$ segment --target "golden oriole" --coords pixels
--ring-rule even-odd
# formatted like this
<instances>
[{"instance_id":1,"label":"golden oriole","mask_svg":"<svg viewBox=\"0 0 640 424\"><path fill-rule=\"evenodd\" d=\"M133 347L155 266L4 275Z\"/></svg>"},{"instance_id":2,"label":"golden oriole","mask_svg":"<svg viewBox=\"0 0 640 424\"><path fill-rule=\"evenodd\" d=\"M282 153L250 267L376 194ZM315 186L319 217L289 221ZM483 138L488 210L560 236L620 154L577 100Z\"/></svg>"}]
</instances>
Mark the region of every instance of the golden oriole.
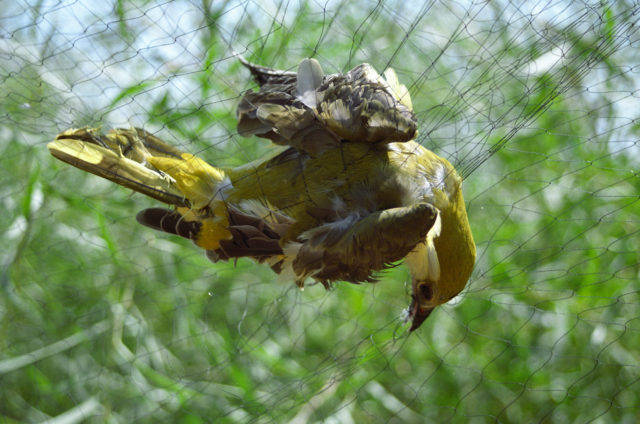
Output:
<instances>
[{"instance_id":1,"label":"golden oriole","mask_svg":"<svg viewBox=\"0 0 640 424\"><path fill-rule=\"evenodd\" d=\"M289 274L301 288L308 277L327 286L341 280L355 283L376 281L373 274L404 258L412 276L412 298L408 313L412 321L410 332L418 328L435 307L450 300L464 288L474 266L476 252L461 190L462 180L449 162L414 142L418 128L407 88L399 83L395 72L389 68L381 77L369 64L361 64L345 74L325 75L315 59L303 59L296 72L286 72L254 65L242 59L261 89L244 93L237 109L239 135L263 137L285 147L274 156L236 168L213 167L196 156L180 151L142 129L115 129L103 136L95 129L71 129L60 134L47 147L60 160L174 206L170 209L154 208L141 211L136 219L146 226L191 239L214 261L247 256L269 264L275 272Z\"/></svg>"}]
</instances>

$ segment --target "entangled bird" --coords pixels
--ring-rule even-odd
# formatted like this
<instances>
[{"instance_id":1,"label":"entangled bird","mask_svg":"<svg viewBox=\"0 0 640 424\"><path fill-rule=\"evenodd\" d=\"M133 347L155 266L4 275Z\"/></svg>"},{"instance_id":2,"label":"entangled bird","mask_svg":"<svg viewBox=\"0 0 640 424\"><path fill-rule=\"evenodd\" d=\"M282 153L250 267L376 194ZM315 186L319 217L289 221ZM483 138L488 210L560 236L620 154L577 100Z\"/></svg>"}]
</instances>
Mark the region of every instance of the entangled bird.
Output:
<instances>
[{"instance_id":1,"label":"entangled bird","mask_svg":"<svg viewBox=\"0 0 640 424\"><path fill-rule=\"evenodd\" d=\"M191 239L213 262L245 257L268 264L274 271L294 281L301 289L309 279L328 287L339 280L353 283L376 282L376 273L404 260L412 277L410 305L407 312L411 332L417 329L437 306L447 302L463 290L474 267L476 251L462 193L462 179L448 161L415 142L418 127L409 92L390 67L381 76L366 62L343 74L325 75L317 59L303 59L295 71L282 71L256 65L241 58L260 88L243 93L236 112L239 136L259 136L283 147L274 155L236 168L215 167L196 156L173 147L143 129L113 129L104 135L92 128L71 129L63 132L47 145L53 157L168 204L170 208L148 208L137 214L137 221L151 228Z\"/></svg>"}]
</instances>

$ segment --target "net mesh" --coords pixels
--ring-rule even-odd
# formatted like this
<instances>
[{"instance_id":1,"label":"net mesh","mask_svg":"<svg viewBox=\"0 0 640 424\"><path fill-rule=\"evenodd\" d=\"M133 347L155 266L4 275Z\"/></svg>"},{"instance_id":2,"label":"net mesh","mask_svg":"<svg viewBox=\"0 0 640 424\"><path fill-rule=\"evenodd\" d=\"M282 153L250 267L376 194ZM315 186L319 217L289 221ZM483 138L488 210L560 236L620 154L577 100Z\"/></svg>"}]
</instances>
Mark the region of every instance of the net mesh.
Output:
<instances>
[{"instance_id":1,"label":"net mesh","mask_svg":"<svg viewBox=\"0 0 640 424\"><path fill-rule=\"evenodd\" d=\"M62 422L452 422L634 422L640 413L640 313L638 235L640 229L638 7L634 2L530 2L278 1L203 2L35 1L7 2L0 12L0 225L2 272L0 276L0 417L8 422L38 422L54 418ZM44 146L60 132L74 126L139 127L218 166L237 166L268 155L272 148L266 140L240 137L236 131L235 109L242 93L255 87L236 55L262 65L293 71L302 57L317 57L327 73L344 72L365 61L380 71L392 66L410 90L419 125L419 143L452 161L465 179L464 192L479 257L467 290L437 311L411 336L401 318L409 298L408 272L402 265L380 274L380 284L338 284L328 292L318 285L301 292L289 281L282 283L267 267L243 259L233 263L211 263L189 242L151 231L134 222L137 211L158 203L54 160Z\"/></svg>"}]
</instances>

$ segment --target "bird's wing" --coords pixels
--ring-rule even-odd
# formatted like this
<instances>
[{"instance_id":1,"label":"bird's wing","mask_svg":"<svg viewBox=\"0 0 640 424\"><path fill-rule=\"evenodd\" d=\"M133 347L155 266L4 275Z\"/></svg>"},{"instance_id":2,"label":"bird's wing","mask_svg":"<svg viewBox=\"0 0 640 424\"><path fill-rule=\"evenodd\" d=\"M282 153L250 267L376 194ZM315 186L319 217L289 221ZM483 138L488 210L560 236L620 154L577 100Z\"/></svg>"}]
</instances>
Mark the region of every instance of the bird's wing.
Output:
<instances>
[{"instance_id":1,"label":"bird's wing","mask_svg":"<svg viewBox=\"0 0 640 424\"><path fill-rule=\"evenodd\" d=\"M250 71L252 76L261 88L271 89L275 86L280 86L279 91L282 91L288 89L284 87L294 88L297 80L297 72L289 71L279 70L258 65L250 62L240 55L238 57L242 64Z\"/></svg>"},{"instance_id":2,"label":"bird's wing","mask_svg":"<svg viewBox=\"0 0 640 424\"><path fill-rule=\"evenodd\" d=\"M327 285L336 280L346 280L356 283L376 280L371 276L374 271L382 269L403 258L425 239L427 234L437 221L439 211L430 203L417 203L411 206L392 208L372 213L362 218L354 214L342 220L325 224L301 234L300 243L292 243L284 248L285 254L294 259L292 265L298 285L302 285L306 277L310 277Z\"/></svg>"},{"instance_id":3,"label":"bird's wing","mask_svg":"<svg viewBox=\"0 0 640 424\"><path fill-rule=\"evenodd\" d=\"M390 68L382 78L369 64L361 64L345 74L325 75L319 63L314 59L305 59L300 64L297 72L280 71L255 65L243 60L260 86L259 92L248 91L243 95L237 110L239 134L245 136L255 135L272 140L276 144L288 145L314 156L339 145L342 140L377 143L404 142L416 138L417 125L408 90L400 84L394 71Z\"/></svg>"},{"instance_id":4,"label":"bird's wing","mask_svg":"<svg viewBox=\"0 0 640 424\"><path fill-rule=\"evenodd\" d=\"M47 147L53 156L71 165L119 184L171 205L186 206L190 203L176 185L172 177L149 164L148 157L180 158L182 153L179 149L169 145L142 129L115 129L104 135L99 133L98 129L83 128L67 130L61 133Z\"/></svg>"},{"instance_id":5,"label":"bird's wing","mask_svg":"<svg viewBox=\"0 0 640 424\"><path fill-rule=\"evenodd\" d=\"M415 138L417 134L417 122L412 108L409 94L405 86L399 84L395 73L390 67L385 73L386 79L379 75L370 65L365 63L357 66L346 74L329 77L318 90L318 102L315 108L320 119L331 130L343 140L376 143L406 142Z\"/></svg>"}]
</instances>

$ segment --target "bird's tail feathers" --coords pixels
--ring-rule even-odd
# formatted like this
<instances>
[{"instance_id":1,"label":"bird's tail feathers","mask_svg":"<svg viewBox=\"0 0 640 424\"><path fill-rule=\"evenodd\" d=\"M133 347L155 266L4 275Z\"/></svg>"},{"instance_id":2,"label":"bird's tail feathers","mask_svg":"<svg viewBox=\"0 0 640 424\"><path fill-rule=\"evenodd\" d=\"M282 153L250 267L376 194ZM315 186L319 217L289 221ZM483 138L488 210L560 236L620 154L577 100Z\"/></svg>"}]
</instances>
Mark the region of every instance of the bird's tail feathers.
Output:
<instances>
[{"instance_id":1,"label":"bird's tail feathers","mask_svg":"<svg viewBox=\"0 0 640 424\"><path fill-rule=\"evenodd\" d=\"M230 240L233 238L228 228L228 223L226 214L219 210L217 214L205 214L199 213L193 209L183 207L179 207L175 210L160 208L151 208L145 209L138 213L136 218L139 223L156 230L180 236L184 238L192 240L196 245L207 251L214 251L219 249L223 240Z\"/></svg>"},{"instance_id":2,"label":"bird's tail feathers","mask_svg":"<svg viewBox=\"0 0 640 424\"><path fill-rule=\"evenodd\" d=\"M191 207L199 210L214 201L218 193L225 188L226 177L224 171L211 165L191 154L182 151L166 143L144 130L136 128L130 129L114 129L103 135L95 128L69 129L61 133L47 146L51 154L56 158L83 170L94 174L171 205Z\"/></svg>"},{"instance_id":3,"label":"bird's tail feathers","mask_svg":"<svg viewBox=\"0 0 640 424\"><path fill-rule=\"evenodd\" d=\"M138 217L146 225L192 239L203 248L209 250L218 248L219 240L230 239L224 195L231 183L223 170L212 166L192 154L183 152L141 129L114 129L103 135L97 129L84 128L66 130L47 146L53 156L80 169L89 172L178 208L178 215L164 214L161 218L159 211L149 212L147 216ZM157 225L149 225L157 221Z\"/></svg>"}]
</instances>

